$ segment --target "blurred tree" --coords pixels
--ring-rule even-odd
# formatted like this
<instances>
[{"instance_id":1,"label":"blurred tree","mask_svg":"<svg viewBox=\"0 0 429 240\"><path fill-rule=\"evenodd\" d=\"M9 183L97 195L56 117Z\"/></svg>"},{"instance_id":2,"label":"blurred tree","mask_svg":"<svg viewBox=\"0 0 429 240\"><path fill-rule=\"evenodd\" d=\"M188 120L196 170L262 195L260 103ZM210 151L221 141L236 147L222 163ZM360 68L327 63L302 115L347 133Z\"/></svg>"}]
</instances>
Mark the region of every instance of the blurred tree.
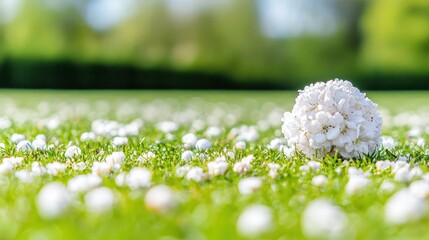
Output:
<instances>
[{"instance_id":1,"label":"blurred tree","mask_svg":"<svg viewBox=\"0 0 429 240\"><path fill-rule=\"evenodd\" d=\"M0 25L0 69L2 59L6 57L7 67L13 82L31 83L36 76L39 82L57 83L63 72L76 78L92 79L92 75L105 71L102 65L121 68L126 72L132 72L137 81L146 81L137 73L139 68L154 75L174 71L179 75L188 72L192 76L202 76L194 72L201 72L236 80L233 84L252 84L263 81L297 89L310 82L338 77L353 79L366 79L368 75L362 74L358 59L367 72L376 71L387 76L392 72L429 74L429 22L428 2L423 0L412 0L405 2L398 0L351 0L346 3L340 0L305 0L301 1L287 0L147 0L141 1L125 0L120 3L115 0L21 0L22 6L18 17L5 25ZM365 13L365 18L361 23L363 37L358 25L361 13ZM120 7L124 13L114 7L124 2L131 5ZM280 21L279 25L267 31L273 23L269 21ZM375 82L367 80L367 87L373 86ZM265 6L265 16L261 12L261 6ZM116 16L108 19L111 10ZM266 17L278 14L277 18ZM275 5L266 6L267 1ZM0 70L0 74L6 75L4 70ZM106 78L116 75L112 72Z\"/></svg>"},{"instance_id":2,"label":"blurred tree","mask_svg":"<svg viewBox=\"0 0 429 240\"><path fill-rule=\"evenodd\" d=\"M375 71L386 74L410 74L414 75L429 74L429 1L425 0L409 0L405 1L399 0L374 0L369 2L368 8L362 20L362 28L364 40L361 57L362 63L368 71Z\"/></svg>"},{"instance_id":3,"label":"blurred tree","mask_svg":"<svg viewBox=\"0 0 429 240\"><path fill-rule=\"evenodd\" d=\"M24 58L53 59L63 58L68 39L61 25L66 18L52 11L42 11L41 0L36 0L34 1L23 1L21 8L21 14L10 24L6 26L4 30L5 38L6 54L9 56Z\"/></svg>"}]
</instances>

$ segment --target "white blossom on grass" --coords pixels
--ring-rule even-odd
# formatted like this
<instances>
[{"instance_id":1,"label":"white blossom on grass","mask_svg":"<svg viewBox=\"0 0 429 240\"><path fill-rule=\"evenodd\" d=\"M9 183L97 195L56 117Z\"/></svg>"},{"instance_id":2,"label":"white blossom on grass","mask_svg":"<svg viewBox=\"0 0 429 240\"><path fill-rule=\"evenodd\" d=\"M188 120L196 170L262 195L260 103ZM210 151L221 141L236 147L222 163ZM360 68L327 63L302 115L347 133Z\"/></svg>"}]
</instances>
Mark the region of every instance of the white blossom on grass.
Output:
<instances>
[{"instance_id":1,"label":"white blossom on grass","mask_svg":"<svg viewBox=\"0 0 429 240\"><path fill-rule=\"evenodd\" d=\"M17 144L22 141L26 140L26 138L23 134L19 134L16 133L12 134L12 135L10 139L10 141L16 144Z\"/></svg>"},{"instance_id":2,"label":"white blossom on grass","mask_svg":"<svg viewBox=\"0 0 429 240\"><path fill-rule=\"evenodd\" d=\"M126 178L127 174L125 173L120 173L115 177L115 181L116 185L121 187L125 186L126 182Z\"/></svg>"},{"instance_id":3,"label":"white blossom on grass","mask_svg":"<svg viewBox=\"0 0 429 240\"><path fill-rule=\"evenodd\" d=\"M366 177L362 175L357 175L359 176L352 176L350 177L345 189L347 194L349 195L353 195L359 193L365 189L370 182L370 180Z\"/></svg>"},{"instance_id":4,"label":"white blossom on grass","mask_svg":"<svg viewBox=\"0 0 429 240\"><path fill-rule=\"evenodd\" d=\"M165 121L157 124L157 129L165 133L171 133L176 131L180 128L179 127L178 123L171 121Z\"/></svg>"},{"instance_id":5,"label":"white blossom on grass","mask_svg":"<svg viewBox=\"0 0 429 240\"><path fill-rule=\"evenodd\" d=\"M397 143L392 137L388 136L382 136L381 139L381 146L386 149L392 149L396 147L397 145Z\"/></svg>"},{"instance_id":6,"label":"white blossom on grass","mask_svg":"<svg viewBox=\"0 0 429 240\"><path fill-rule=\"evenodd\" d=\"M204 129L205 128L207 123L203 120L201 119L197 119L193 121L192 120L191 129L194 131L200 131Z\"/></svg>"},{"instance_id":7,"label":"white blossom on grass","mask_svg":"<svg viewBox=\"0 0 429 240\"><path fill-rule=\"evenodd\" d=\"M125 158L125 154L122 152L113 152L113 153L107 156L105 160L109 165L111 165L113 170L117 170L120 169L124 162Z\"/></svg>"},{"instance_id":8,"label":"white blossom on grass","mask_svg":"<svg viewBox=\"0 0 429 240\"><path fill-rule=\"evenodd\" d=\"M337 238L343 235L346 227L348 223L347 215L341 209L328 200L324 199L316 199L311 202L307 207L304 212L302 218L302 229L305 235L309 237L322 238L326 238L330 239Z\"/></svg>"},{"instance_id":9,"label":"white blossom on grass","mask_svg":"<svg viewBox=\"0 0 429 240\"><path fill-rule=\"evenodd\" d=\"M94 174L100 176L109 176L113 171L112 165L106 162L93 162L92 169L92 174Z\"/></svg>"},{"instance_id":10,"label":"white blossom on grass","mask_svg":"<svg viewBox=\"0 0 429 240\"><path fill-rule=\"evenodd\" d=\"M380 190L386 192L390 193L391 192L395 189L395 184L392 182L388 180L384 180L380 186Z\"/></svg>"},{"instance_id":11,"label":"white blossom on grass","mask_svg":"<svg viewBox=\"0 0 429 240\"><path fill-rule=\"evenodd\" d=\"M401 161L405 162L409 162L411 160L411 156L408 154L404 155L400 155L397 157L397 161L399 162Z\"/></svg>"},{"instance_id":12,"label":"white blossom on grass","mask_svg":"<svg viewBox=\"0 0 429 240\"><path fill-rule=\"evenodd\" d=\"M9 118L3 117L1 117L0 120L0 129L7 129L11 127L12 126L12 122Z\"/></svg>"},{"instance_id":13,"label":"white blossom on grass","mask_svg":"<svg viewBox=\"0 0 429 240\"><path fill-rule=\"evenodd\" d=\"M215 137L219 136L222 132L222 130L218 127L216 126L212 126L208 128L207 129L204 134L205 136L210 137Z\"/></svg>"},{"instance_id":14,"label":"white blossom on grass","mask_svg":"<svg viewBox=\"0 0 429 240\"><path fill-rule=\"evenodd\" d=\"M11 165L12 167L16 167L21 166L23 161L23 157L7 157L3 159L3 163Z\"/></svg>"},{"instance_id":15,"label":"white blossom on grass","mask_svg":"<svg viewBox=\"0 0 429 240\"><path fill-rule=\"evenodd\" d=\"M406 167L403 167L395 171L394 179L399 182L407 182L411 181L412 176L411 178L410 170Z\"/></svg>"},{"instance_id":16,"label":"white blossom on grass","mask_svg":"<svg viewBox=\"0 0 429 240\"><path fill-rule=\"evenodd\" d=\"M422 177L423 176L423 172L421 168L416 166L417 167L413 167L410 171L410 178L413 179L418 179Z\"/></svg>"},{"instance_id":17,"label":"white blossom on grass","mask_svg":"<svg viewBox=\"0 0 429 240\"><path fill-rule=\"evenodd\" d=\"M106 187L102 187L91 190L87 193L84 198L86 207L89 212L98 213L102 213L107 211L111 209L114 205L116 200L115 195L112 190Z\"/></svg>"},{"instance_id":18,"label":"white blossom on grass","mask_svg":"<svg viewBox=\"0 0 429 240\"><path fill-rule=\"evenodd\" d=\"M305 165L301 166L300 167L299 169L304 173L306 173L310 171L315 172L319 171L320 167L321 167L321 163L316 161L308 161Z\"/></svg>"},{"instance_id":19,"label":"white blossom on grass","mask_svg":"<svg viewBox=\"0 0 429 240\"><path fill-rule=\"evenodd\" d=\"M252 126L242 126L239 128L233 128L230 133L232 136L236 136L236 140L239 141L254 142L259 139L259 133L256 127Z\"/></svg>"},{"instance_id":20,"label":"white blossom on grass","mask_svg":"<svg viewBox=\"0 0 429 240\"><path fill-rule=\"evenodd\" d=\"M278 174L278 169L280 169L280 165L276 163L268 163L267 165L269 169L269 171L268 175L272 178L276 178Z\"/></svg>"},{"instance_id":21,"label":"white blossom on grass","mask_svg":"<svg viewBox=\"0 0 429 240\"><path fill-rule=\"evenodd\" d=\"M70 191L76 193L81 193L86 192L101 185L102 184L102 180L99 176L91 174L87 174L89 175L80 175L76 176L69 180L67 186L69 190Z\"/></svg>"},{"instance_id":22,"label":"white blossom on grass","mask_svg":"<svg viewBox=\"0 0 429 240\"><path fill-rule=\"evenodd\" d=\"M419 137L422 133L422 129L418 127L414 127L410 130L406 133L406 134L408 138L412 138Z\"/></svg>"},{"instance_id":23,"label":"white blossom on grass","mask_svg":"<svg viewBox=\"0 0 429 240\"><path fill-rule=\"evenodd\" d=\"M148 152L144 152L138 159L140 163L141 162L143 163L147 161L151 161L156 158L156 154L151 151L146 151Z\"/></svg>"},{"instance_id":24,"label":"white blossom on grass","mask_svg":"<svg viewBox=\"0 0 429 240\"><path fill-rule=\"evenodd\" d=\"M349 167L347 170L347 172L349 176L350 177L359 176L363 176L364 174L363 170L359 168L353 167Z\"/></svg>"},{"instance_id":25,"label":"white blossom on grass","mask_svg":"<svg viewBox=\"0 0 429 240\"><path fill-rule=\"evenodd\" d=\"M262 185L262 180L258 177L248 177L250 178L245 178L240 180L238 184L238 188L240 193L243 195L247 195L258 191Z\"/></svg>"},{"instance_id":26,"label":"white blossom on grass","mask_svg":"<svg viewBox=\"0 0 429 240\"><path fill-rule=\"evenodd\" d=\"M175 170L176 175L180 177L184 177L189 171L191 168L191 166L187 165L183 165L185 166L180 166L176 167L176 172Z\"/></svg>"},{"instance_id":27,"label":"white blossom on grass","mask_svg":"<svg viewBox=\"0 0 429 240\"><path fill-rule=\"evenodd\" d=\"M246 142L242 141L238 141L237 143L236 141L234 148L238 150L242 150L246 149Z\"/></svg>"},{"instance_id":28,"label":"white blossom on grass","mask_svg":"<svg viewBox=\"0 0 429 240\"><path fill-rule=\"evenodd\" d=\"M198 167L194 167L190 168L186 175L186 179L189 180L195 181L196 182L200 182L204 180L206 176L202 168Z\"/></svg>"},{"instance_id":29,"label":"white blossom on grass","mask_svg":"<svg viewBox=\"0 0 429 240\"><path fill-rule=\"evenodd\" d=\"M322 175L318 175L314 177L313 177L312 181L312 185L319 187L321 187L326 186L328 182L328 178L326 176Z\"/></svg>"},{"instance_id":30,"label":"white blossom on grass","mask_svg":"<svg viewBox=\"0 0 429 240\"><path fill-rule=\"evenodd\" d=\"M35 136L35 141L37 139L38 140L42 140L46 142L47 140L47 136L44 134L39 134Z\"/></svg>"},{"instance_id":31,"label":"white blossom on grass","mask_svg":"<svg viewBox=\"0 0 429 240\"><path fill-rule=\"evenodd\" d=\"M414 195L407 189L403 189L393 195L387 202L385 206L385 219L388 223L396 225L401 225L410 222L418 220L425 216L427 208L426 204L424 200Z\"/></svg>"},{"instance_id":32,"label":"white blossom on grass","mask_svg":"<svg viewBox=\"0 0 429 240\"><path fill-rule=\"evenodd\" d=\"M33 181L34 176L31 172L24 170L20 170L16 172L15 173L15 177L19 179L22 182L29 183Z\"/></svg>"},{"instance_id":33,"label":"white blossom on grass","mask_svg":"<svg viewBox=\"0 0 429 240\"><path fill-rule=\"evenodd\" d=\"M145 168L137 167L132 169L131 169L129 173L126 175L125 182L128 187L135 190L136 189L149 187L151 184L152 173L147 169Z\"/></svg>"},{"instance_id":34,"label":"white blossom on grass","mask_svg":"<svg viewBox=\"0 0 429 240\"><path fill-rule=\"evenodd\" d=\"M293 146L291 147L283 147L283 152L286 157L292 157L295 153L295 147Z\"/></svg>"},{"instance_id":35,"label":"white blossom on grass","mask_svg":"<svg viewBox=\"0 0 429 240\"><path fill-rule=\"evenodd\" d=\"M392 167L393 163L392 162L388 160L383 160L385 161L377 161L376 163L376 167L378 171L383 171L387 169Z\"/></svg>"},{"instance_id":36,"label":"white blossom on grass","mask_svg":"<svg viewBox=\"0 0 429 240\"><path fill-rule=\"evenodd\" d=\"M244 236L250 237L254 237L267 232L273 227L273 217L272 210L268 207L264 205L258 205L254 204L256 205L251 205L246 208L240 215L237 222L237 229L240 234Z\"/></svg>"},{"instance_id":37,"label":"white blossom on grass","mask_svg":"<svg viewBox=\"0 0 429 240\"><path fill-rule=\"evenodd\" d=\"M397 161L393 163L392 168L392 173L396 173L399 170L404 168L409 169L410 165L405 161Z\"/></svg>"},{"instance_id":38,"label":"white blossom on grass","mask_svg":"<svg viewBox=\"0 0 429 240\"><path fill-rule=\"evenodd\" d=\"M61 183L56 182L52 182L45 185L40 191L37 196L36 201L39 213L41 217L47 219L51 219L56 218L62 215L69 207L71 203L72 196L65 186Z\"/></svg>"},{"instance_id":39,"label":"white blossom on grass","mask_svg":"<svg viewBox=\"0 0 429 240\"><path fill-rule=\"evenodd\" d=\"M17 145L16 149L18 150L16 151L29 151L34 150L34 148L30 141L24 140L22 141L20 141Z\"/></svg>"},{"instance_id":40,"label":"white blossom on grass","mask_svg":"<svg viewBox=\"0 0 429 240\"><path fill-rule=\"evenodd\" d=\"M115 146L122 146L128 144L128 139L127 137L117 136L118 137L114 137L113 140L112 144Z\"/></svg>"},{"instance_id":41,"label":"white blossom on grass","mask_svg":"<svg viewBox=\"0 0 429 240\"><path fill-rule=\"evenodd\" d=\"M31 166L31 170L32 174L36 176L40 176L45 174L47 173L47 169L39 162L35 161L36 162L33 162Z\"/></svg>"},{"instance_id":42,"label":"white blossom on grass","mask_svg":"<svg viewBox=\"0 0 429 240\"><path fill-rule=\"evenodd\" d=\"M268 149L276 150L280 151L283 150L283 149L286 144L286 143L285 139L281 138L275 138L271 140L268 146Z\"/></svg>"},{"instance_id":43,"label":"white blossom on grass","mask_svg":"<svg viewBox=\"0 0 429 240\"><path fill-rule=\"evenodd\" d=\"M3 163L0 164L0 175L3 175L8 174L12 172L14 168L14 166L8 163L3 162Z\"/></svg>"},{"instance_id":44,"label":"white blossom on grass","mask_svg":"<svg viewBox=\"0 0 429 240\"><path fill-rule=\"evenodd\" d=\"M40 138L36 138L32 143L32 145L34 149L42 151L46 150L47 145L45 140L44 140Z\"/></svg>"},{"instance_id":45,"label":"white blossom on grass","mask_svg":"<svg viewBox=\"0 0 429 240\"><path fill-rule=\"evenodd\" d=\"M297 151L301 152L308 157L319 156L323 156L328 153L332 155L338 152L343 158L359 158L366 154L371 154L375 152L381 142L381 130L382 120L375 104L349 82L337 79L325 83L321 82L313 84L300 91L293 108L292 112L286 112L282 118L283 124L282 129L289 146L295 146Z\"/></svg>"},{"instance_id":46,"label":"white blossom on grass","mask_svg":"<svg viewBox=\"0 0 429 240\"><path fill-rule=\"evenodd\" d=\"M198 150L202 151L203 150L207 150L211 148L212 146L209 140L205 139L199 139L195 144L195 148Z\"/></svg>"},{"instance_id":47,"label":"white blossom on grass","mask_svg":"<svg viewBox=\"0 0 429 240\"><path fill-rule=\"evenodd\" d=\"M209 175L213 176L224 175L228 167L228 164L224 158L218 158L214 161L212 161L207 164L208 171Z\"/></svg>"},{"instance_id":48,"label":"white blossom on grass","mask_svg":"<svg viewBox=\"0 0 429 240\"><path fill-rule=\"evenodd\" d=\"M95 139L96 135L92 132L84 132L80 137L80 141L84 142L85 141L93 141Z\"/></svg>"},{"instance_id":49,"label":"white blossom on grass","mask_svg":"<svg viewBox=\"0 0 429 240\"><path fill-rule=\"evenodd\" d=\"M240 162L235 163L233 167L233 171L238 173L241 174L246 173L244 172L249 172L251 170L251 166L249 162L244 161L240 161Z\"/></svg>"},{"instance_id":50,"label":"white blossom on grass","mask_svg":"<svg viewBox=\"0 0 429 240\"><path fill-rule=\"evenodd\" d=\"M75 146L71 146L69 147L68 147L64 154L65 157L68 158L74 158L80 156L82 153L81 149L79 147Z\"/></svg>"},{"instance_id":51,"label":"white blossom on grass","mask_svg":"<svg viewBox=\"0 0 429 240\"><path fill-rule=\"evenodd\" d=\"M425 173L422 177L422 179L429 182L429 173Z\"/></svg>"},{"instance_id":52,"label":"white blossom on grass","mask_svg":"<svg viewBox=\"0 0 429 240\"><path fill-rule=\"evenodd\" d=\"M192 160L193 159L193 155L194 155L192 151L187 150L185 151L181 154L181 159L187 162Z\"/></svg>"},{"instance_id":53,"label":"white blossom on grass","mask_svg":"<svg viewBox=\"0 0 429 240\"><path fill-rule=\"evenodd\" d=\"M86 165L85 162L76 162L75 164L74 162L72 166L73 170L78 171L82 171L86 169Z\"/></svg>"},{"instance_id":54,"label":"white blossom on grass","mask_svg":"<svg viewBox=\"0 0 429 240\"><path fill-rule=\"evenodd\" d=\"M429 198L429 182L428 182L424 180L420 180L412 183L409 187L409 192L415 196L423 199L428 198Z\"/></svg>"},{"instance_id":55,"label":"white blossom on grass","mask_svg":"<svg viewBox=\"0 0 429 240\"><path fill-rule=\"evenodd\" d=\"M63 163L57 162L51 162L53 163L49 163L46 165L47 173L50 175L56 176L61 173L65 171L67 167L67 165Z\"/></svg>"},{"instance_id":56,"label":"white blossom on grass","mask_svg":"<svg viewBox=\"0 0 429 240\"><path fill-rule=\"evenodd\" d=\"M416 142L416 145L423 148L424 147L426 146L426 140L423 138L418 138Z\"/></svg>"},{"instance_id":57,"label":"white blossom on grass","mask_svg":"<svg viewBox=\"0 0 429 240\"><path fill-rule=\"evenodd\" d=\"M251 165L252 160L253 162L254 156L252 155L248 155L248 156L244 158L240 161L234 164L233 171L238 173L241 174L245 173L250 171L252 166Z\"/></svg>"},{"instance_id":58,"label":"white blossom on grass","mask_svg":"<svg viewBox=\"0 0 429 240\"><path fill-rule=\"evenodd\" d=\"M168 186L164 185L159 185L149 189L150 190L146 193L145 200L145 205L148 209L156 212L163 213L167 211L172 207L175 205L175 201L173 192Z\"/></svg>"},{"instance_id":59,"label":"white blossom on grass","mask_svg":"<svg viewBox=\"0 0 429 240\"><path fill-rule=\"evenodd\" d=\"M309 161L308 163L307 161L307 166L309 166L311 170L315 172L319 171L320 167L321 167L321 163L316 161Z\"/></svg>"},{"instance_id":60,"label":"white blossom on grass","mask_svg":"<svg viewBox=\"0 0 429 240\"><path fill-rule=\"evenodd\" d=\"M193 133L188 133L184 135L183 135L181 140L182 140L183 143L185 148L190 148L194 147L197 141L198 141L198 137Z\"/></svg>"},{"instance_id":61,"label":"white blossom on grass","mask_svg":"<svg viewBox=\"0 0 429 240\"><path fill-rule=\"evenodd\" d=\"M200 152L196 154L195 153L196 158L198 158L203 161L207 160L209 157L209 155L205 153L201 152Z\"/></svg>"}]
</instances>

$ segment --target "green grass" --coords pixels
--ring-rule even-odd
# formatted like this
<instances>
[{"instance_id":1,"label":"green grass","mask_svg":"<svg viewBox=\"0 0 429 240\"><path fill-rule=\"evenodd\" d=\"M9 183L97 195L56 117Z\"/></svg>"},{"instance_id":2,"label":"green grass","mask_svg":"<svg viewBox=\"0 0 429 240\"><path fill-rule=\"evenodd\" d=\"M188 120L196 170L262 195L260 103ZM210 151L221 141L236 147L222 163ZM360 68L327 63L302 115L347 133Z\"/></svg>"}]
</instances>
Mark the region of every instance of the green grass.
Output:
<instances>
[{"instance_id":1,"label":"green grass","mask_svg":"<svg viewBox=\"0 0 429 240\"><path fill-rule=\"evenodd\" d=\"M241 211L251 204L259 203L270 207L274 215L273 228L256 239L305 239L301 229L301 214L311 200L322 197L330 199L344 210L350 220L344 237L350 239L429 239L427 218L398 227L387 224L384 219L384 204L393 193L383 193L378 189L383 180L394 178L390 171L376 173L375 160L386 159L395 160L394 156L410 154L415 165L428 172L429 151L412 145L415 140L406 138L405 134L410 128L392 126L383 129L383 134L393 136L400 144L390 152L381 151L376 157L345 163L341 159L333 158L320 159L322 166L319 171L303 174L299 168L308 160L298 156L286 157L282 153L266 147L273 138L282 137L280 119L265 129L259 131L260 137L256 142L247 144L246 150L234 150L234 141L228 133L234 126L263 124L262 120L268 120L271 113L278 114L292 109L296 92L212 92L102 91L27 91L1 90L0 95L0 114L13 120L12 128L1 130L0 139L7 147L0 152L2 158L9 156L24 156L23 165L17 169L31 170L31 163L37 160L45 164L55 161L67 163L69 167L60 175L35 177L31 183L20 182L12 173L0 177L0 239L232 239L243 238L236 232L236 223ZM103 178L103 185L115 190L118 202L112 210L99 215L88 213L83 203L83 196L77 196L77 201L64 215L54 220L44 220L38 214L35 199L40 189L48 182L57 181L65 183L75 175L90 173L92 162L101 161L113 151L123 151L127 157L121 171L127 172L134 167L145 167L153 173L152 185L165 184L174 190L179 200L176 206L162 215L145 209L144 197L148 189L133 190L116 186L114 179L118 173ZM184 148L180 138L191 129L191 122L198 118L209 125L219 126L223 131L221 135L210 139L213 145L207 152L208 160L194 160L188 164L207 170L207 162L229 151L235 151L235 158L228 160L229 166L226 174L198 183L179 178L175 173L176 167L186 164L180 159ZM122 123L128 123L137 118L142 119L144 124L138 136L129 136L129 143L122 147L113 147L110 137L102 137L92 142L83 142L79 140L81 134L91 130L91 122L97 118L115 120ZM394 114L410 111L419 114L427 113L429 102L429 92L371 92L367 95L382 107ZM21 133L31 140L38 134L45 134L48 138L48 144L56 145L52 150L43 152L17 152L15 146L9 139L13 133ZM349 196L344 190L348 180L347 170L352 165L371 173L369 187L357 195ZM261 176L263 184L259 191L250 195L241 195L237 187L239 180L250 176ZM235 162L252 153L255 157L252 170L243 176L231 171ZM178 131L169 136L156 129L156 123L163 120L183 121ZM62 155L70 143L82 148L83 154L74 160L68 160ZM281 165L278 176L275 180L269 177L265 162L274 162ZM321 173L329 178L327 187L314 187L310 180ZM57 129L49 129L42 125L44 119L55 117L62 122ZM150 150L156 154L156 159L143 163L137 161L138 156ZM73 171L70 164L83 160L89 167L81 172ZM395 192L408 184L395 182ZM194 132L200 137L204 136L205 128ZM338 167L342 173L334 172ZM425 133L424 139L429 140Z\"/></svg>"}]
</instances>

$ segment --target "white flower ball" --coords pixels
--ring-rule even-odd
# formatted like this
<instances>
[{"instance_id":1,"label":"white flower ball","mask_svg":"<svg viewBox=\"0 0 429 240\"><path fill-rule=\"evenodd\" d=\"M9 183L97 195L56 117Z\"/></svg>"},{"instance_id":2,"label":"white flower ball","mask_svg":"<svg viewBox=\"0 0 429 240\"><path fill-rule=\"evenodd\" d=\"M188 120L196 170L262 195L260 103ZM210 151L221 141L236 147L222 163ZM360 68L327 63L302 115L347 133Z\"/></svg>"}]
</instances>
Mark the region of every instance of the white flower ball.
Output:
<instances>
[{"instance_id":1,"label":"white flower ball","mask_svg":"<svg viewBox=\"0 0 429 240\"><path fill-rule=\"evenodd\" d=\"M300 91L292 111L284 113L282 131L290 146L295 146L295 149L309 157L318 156L323 156L327 154L334 155L337 151L343 158L359 158L366 154L371 154L375 152L381 142L381 131L382 121L381 116L377 109L377 105L369 99L348 81L336 79L325 83L321 82L313 84Z\"/></svg>"}]
</instances>

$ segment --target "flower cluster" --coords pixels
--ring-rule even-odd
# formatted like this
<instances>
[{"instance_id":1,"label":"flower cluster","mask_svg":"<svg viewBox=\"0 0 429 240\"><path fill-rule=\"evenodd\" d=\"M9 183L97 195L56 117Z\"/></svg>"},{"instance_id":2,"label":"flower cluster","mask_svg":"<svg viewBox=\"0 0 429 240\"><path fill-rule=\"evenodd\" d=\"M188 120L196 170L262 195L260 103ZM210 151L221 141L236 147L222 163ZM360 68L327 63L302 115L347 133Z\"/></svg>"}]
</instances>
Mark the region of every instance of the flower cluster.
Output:
<instances>
[{"instance_id":1,"label":"flower cluster","mask_svg":"<svg viewBox=\"0 0 429 240\"><path fill-rule=\"evenodd\" d=\"M381 141L381 132L382 120L380 114L377 110L377 105L369 99L348 81L336 79L325 83L321 82L305 87L305 89L300 91L292 111L284 113L282 131L290 146L295 146L295 149L309 157L338 153L345 158L358 158L364 155L373 153L377 148Z\"/></svg>"}]
</instances>

